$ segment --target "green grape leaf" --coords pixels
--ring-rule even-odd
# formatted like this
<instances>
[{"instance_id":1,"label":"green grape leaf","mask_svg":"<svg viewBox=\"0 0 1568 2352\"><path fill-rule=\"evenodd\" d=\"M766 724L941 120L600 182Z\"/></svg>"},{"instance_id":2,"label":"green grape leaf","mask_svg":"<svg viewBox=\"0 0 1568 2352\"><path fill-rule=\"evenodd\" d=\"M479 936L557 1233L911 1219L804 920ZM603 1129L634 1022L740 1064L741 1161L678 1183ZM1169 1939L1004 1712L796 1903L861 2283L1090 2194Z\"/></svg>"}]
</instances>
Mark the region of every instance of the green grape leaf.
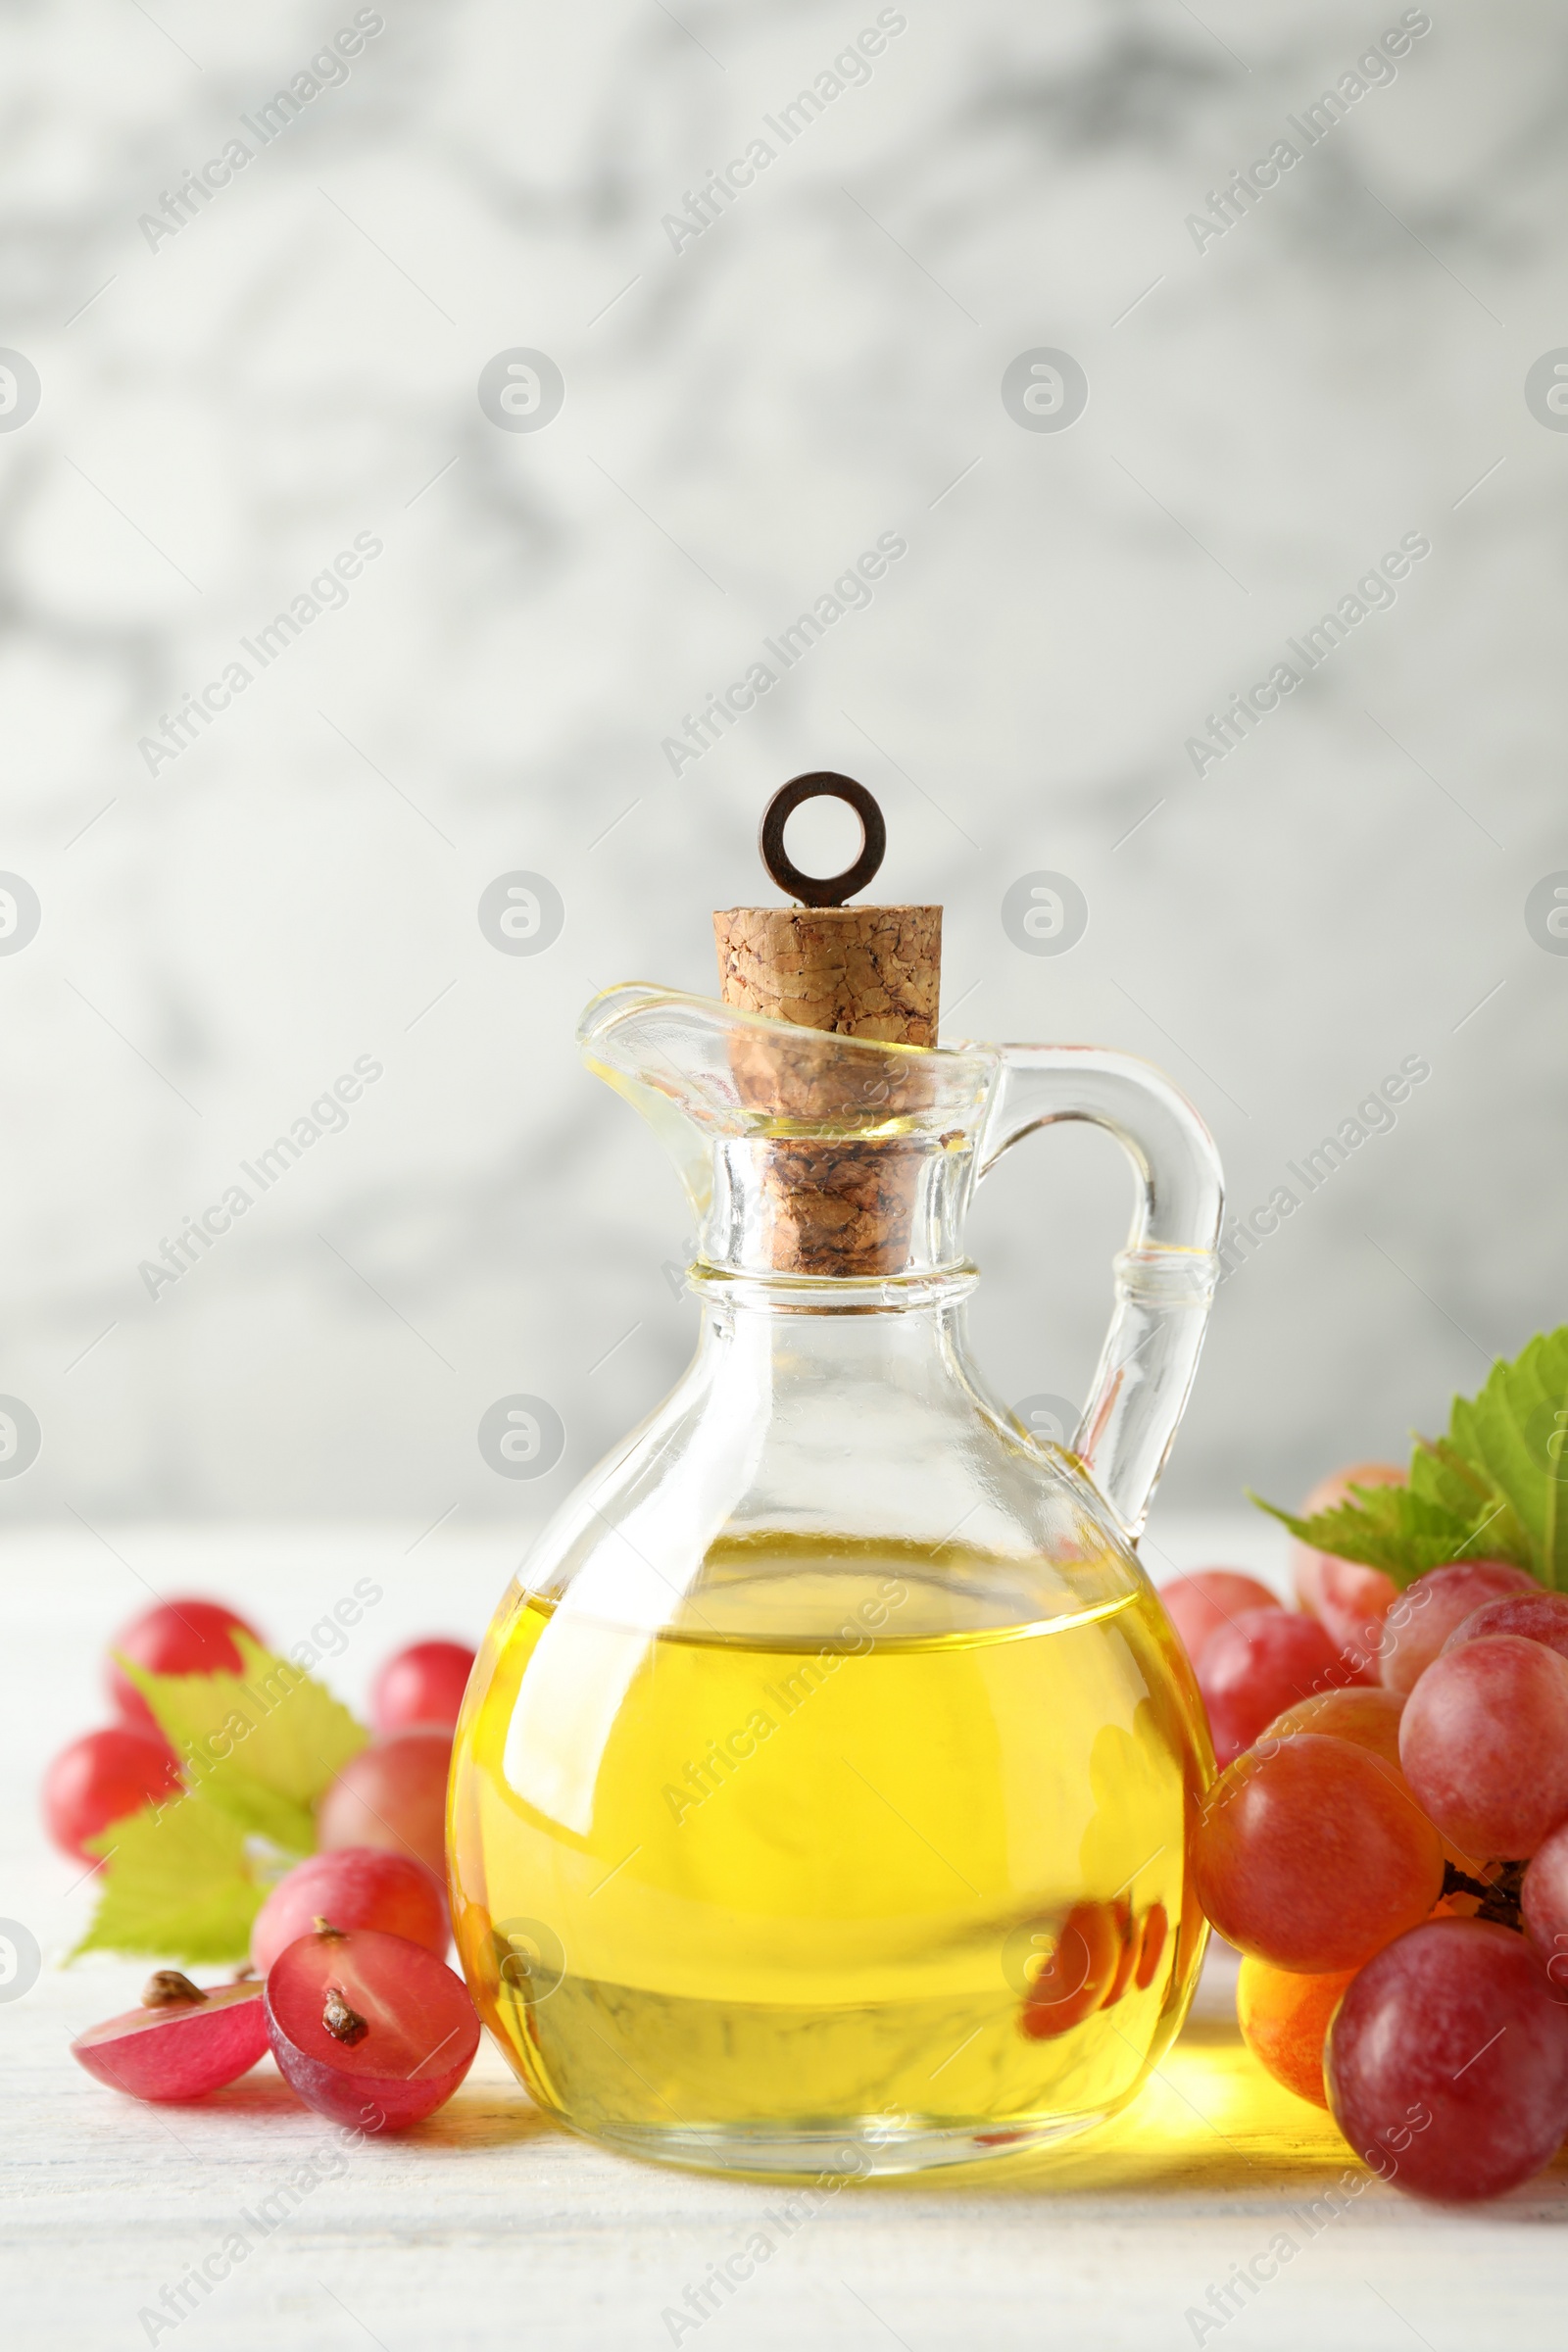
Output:
<instances>
[{"instance_id":1,"label":"green grape leaf","mask_svg":"<svg viewBox=\"0 0 1568 2352\"><path fill-rule=\"evenodd\" d=\"M1452 1445L1512 1506L1530 1546L1528 1564L1544 1585L1558 1590L1568 1586L1568 1515L1561 1490L1568 1471L1568 1326L1548 1334L1537 1335L1513 1362L1497 1362L1475 1399L1454 1399L1449 1432Z\"/></svg>"},{"instance_id":2,"label":"green grape leaf","mask_svg":"<svg viewBox=\"0 0 1568 2352\"><path fill-rule=\"evenodd\" d=\"M1250 1498L1287 1527L1298 1540L1318 1549L1381 1569L1402 1587L1430 1569L1465 1556L1482 1556L1476 1530L1487 1525L1489 1511L1462 1515L1400 1487L1350 1490L1356 1498L1306 1518L1287 1512L1250 1493Z\"/></svg>"},{"instance_id":3,"label":"green grape leaf","mask_svg":"<svg viewBox=\"0 0 1568 2352\"><path fill-rule=\"evenodd\" d=\"M1462 1457L1447 1438L1431 1441L1418 1437L1409 1474L1410 1491L1422 1498L1437 1502L1463 1516L1469 1516L1494 1495L1488 1480Z\"/></svg>"},{"instance_id":4,"label":"green grape leaf","mask_svg":"<svg viewBox=\"0 0 1568 2352\"><path fill-rule=\"evenodd\" d=\"M295 1855L315 1850L314 1806L346 1761L368 1743L369 1734L319 1682L236 1630L234 1639L243 1659L243 1672L161 1677L122 1659L119 1662L144 1697L178 1758L187 1786L197 1788L245 1831L257 1833Z\"/></svg>"},{"instance_id":5,"label":"green grape leaf","mask_svg":"<svg viewBox=\"0 0 1568 2352\"><path fill-rule=\"evenodd\" d=\"M269 1888L250 1857L245 1832L233 1815L215 1803L203 1788L163 1806L151 1805L115 1823L88 1845L106 1858L96 1915L72 1956L93 1950L151 1955L188 1963L238 1962L247 1957L252 1924Z\"/></svg>"},{"instance_id":6,"label":"green grape leaf","mask_svg":"<svg viewBox=\"0 0 1568 2352\"><path fill-rule=\"evenodd\" d=\"M1568 1591L1568 1325L1535 1337L1512 1362L1498 1361L1475 1398L1454 1397L1446 1438L1417 1439L1407 1486L1353 1490L1345 1502L1306 1520L1250 1496L1301 1540L1326 1552L1381 1568L1402 1585L1436 1566L1463 1558L1497 1557L1526 1568L1549 1589Z\"/></svg>"}]
</instances>

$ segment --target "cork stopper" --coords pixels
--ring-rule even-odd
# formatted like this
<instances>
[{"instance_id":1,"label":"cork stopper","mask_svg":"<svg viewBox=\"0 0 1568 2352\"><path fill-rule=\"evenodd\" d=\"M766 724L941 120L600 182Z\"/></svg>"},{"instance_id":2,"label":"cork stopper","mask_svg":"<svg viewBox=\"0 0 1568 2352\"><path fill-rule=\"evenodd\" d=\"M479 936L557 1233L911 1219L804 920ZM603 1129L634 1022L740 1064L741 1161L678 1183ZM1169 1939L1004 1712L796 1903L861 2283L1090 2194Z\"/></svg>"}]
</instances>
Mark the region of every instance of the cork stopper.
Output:
<instances>
[{"instance_id":1,"label":"cork stopper","mask_svg":"<svg viewBox=\"0 0 1568 2352\"><path fill-rule=\"evenodd\" d=\"M738 906L713 913L722 998L727 1005L820 1031L918 1047L935 1047L939 1028L941 906L924 906L812 907Z\"/></svg>"},{"instance_id":2,"label":"cork stopper","mask_svg":"<svg viewBox=\"0 0 1568 2352\"><path fill-rule=\"evenodd\" d=\"M938 1037L942 908L929 906L844 906L838 900L873 879L886 845L882 814L870 793L850 778L823 772L793 779L770 802L761 829L762 859L776 882L807 905L715 910L713 920L722 999L730 1006L810 1031L904 1047L933 1048ZM842 1141L769 1140L760 1149L772 1263L780 1272L852 1277L896 1273L908 1261L910 1228L926 1145L896 1139L858 1140L850 1133ZM922 1073L899 1054L877 1062L858 1054L825 1063L820 1048L792 1051L786 1040L747 1036L732 1041L731 1064L742 1098L750 1106L783 1120L820 1125L839 1120L876 1123L921 1107L926 1091ZM783 824L802 801L822 795L843 799L861 816L861 855L844 874L826 879L803 875L783 852Z\"/></svg>"}]
</instances>

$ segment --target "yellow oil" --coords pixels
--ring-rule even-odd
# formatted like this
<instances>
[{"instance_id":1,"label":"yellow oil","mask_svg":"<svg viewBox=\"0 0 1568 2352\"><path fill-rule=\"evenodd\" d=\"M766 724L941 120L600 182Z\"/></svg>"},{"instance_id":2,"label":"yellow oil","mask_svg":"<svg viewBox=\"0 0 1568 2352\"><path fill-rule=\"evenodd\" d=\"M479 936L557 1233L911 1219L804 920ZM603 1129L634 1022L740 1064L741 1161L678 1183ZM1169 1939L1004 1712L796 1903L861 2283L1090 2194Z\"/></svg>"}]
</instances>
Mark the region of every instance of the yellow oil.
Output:
<instances>
[{"instance_id":1,"label":"yellow oil","mask_svg":"<svg viewBox=\"0 0 1568 2352\"><path fill-rule=\"evenodd\" d=\"M881 2171L1016 2151L1095 2123L1125 2103L1182 2022L1204 1936L1185 1876L1186 1834L1211 1766L1195 1691L1156 1604L1121 1564L1053 1583L1054 1614L1018 1617L991 1561L899 1549L782 1540L710 1558L697 1595L655 1631L595 1614L571 1588L560 1603L519 1592L492 1630L457 1739L451 1822L454 1914L464 1965L483 2015L536 2101L579 2131L651 2154L743 2169ZM1169 1929L1151 1975L1066 2027L1041 2001L1069 1964L1069 1914L1090 1902L1141 1927L1160 1908Z\"/></svg>"}]
</instances>

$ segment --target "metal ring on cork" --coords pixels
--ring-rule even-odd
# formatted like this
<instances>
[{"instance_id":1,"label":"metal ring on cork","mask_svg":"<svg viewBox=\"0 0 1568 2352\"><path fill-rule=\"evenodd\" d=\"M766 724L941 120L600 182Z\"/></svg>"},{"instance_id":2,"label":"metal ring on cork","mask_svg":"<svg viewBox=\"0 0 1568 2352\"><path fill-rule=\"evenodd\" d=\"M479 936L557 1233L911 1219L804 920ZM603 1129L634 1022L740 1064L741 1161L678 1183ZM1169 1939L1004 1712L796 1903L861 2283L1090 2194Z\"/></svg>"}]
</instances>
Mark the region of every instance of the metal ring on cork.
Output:
<instances>
[{"instance_id":1,"label":"metal ring on cork","mask_svg":"<svg viewBox=\"0 0 1568 2352\"><path fill-rule=\"evenodd\" d=\"M762 815L760 837L760 856L768 873L780 889L809 907L838 907L872 881L886 856L886 827L880 808L869 790L855 780L833 771L813 771L789 780L773 796ZM784 829L790 815L806 801L819 797L836 798L853 808L860 822L862 838L859 856L842 874L821 878L806 875L791 861L784 849Z\"/></svg>"}]
</instances>

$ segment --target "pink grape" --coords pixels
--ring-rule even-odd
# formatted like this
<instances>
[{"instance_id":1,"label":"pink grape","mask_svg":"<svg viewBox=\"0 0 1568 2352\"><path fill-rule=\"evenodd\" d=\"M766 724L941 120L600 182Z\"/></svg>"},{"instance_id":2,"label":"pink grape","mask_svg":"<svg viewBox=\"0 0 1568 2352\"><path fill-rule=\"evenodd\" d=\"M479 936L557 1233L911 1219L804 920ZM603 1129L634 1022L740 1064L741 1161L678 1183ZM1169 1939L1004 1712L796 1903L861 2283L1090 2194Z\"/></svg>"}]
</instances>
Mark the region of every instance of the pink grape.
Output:
<instances>
[{"instance_id":1,"label":"pink grape","mask_svg":"<svg viewBox=\"0 0 1568 2352\"><path fill-rule=\"evenodd\" d=\"M1293 1973L1316 1975L1356 1968L1392 1939L1424 1919L1441 1893L1444 1874L1441 1838L1389 1769L1365 1748L1334 1736L1305 1732L1238 1757L1208 1791L1193 1840L1193 1867L1198 1897L1214 1927L1239 1949Z\"/></svg>"},{"instance_id":2,"label":"pink grape","mask_svg":"<svg viewBox=\"0 0 1568 2352\"><path fill-rule=\"evenodd\" d=\"M1196 1672L1207 1709L1218 1762L1222 1767L1235 1759L1286 1708L1323 1690L1357 1680L1356 1670L1346 1664L1323 1627L1310 1617L1277 1607L1246 1611L1209 1638Z\"/></svg>"},{"instance_id":3,"label":"pink grape","mask_svg":"<svg viewBox=\"0 0 1568 2352\"><path fill-rule=\"evenodd\" d=\"M231 1636L237 1631L259 1640L249 1623L223 1604L200 1598L181 1598L158 1604L124 1625L110 1644L111 1652L120 1654L145 1670L170 1676L219 1672L240 1674L244 1663ZM122 1721L157 1729L148 1703L111 1656L106 1670L107 1688L116 1712Z\"/></svg>"},{"instance_id":4,"label":"pink grape","mask_svg":"<svg viewBox=\"0 0 1568 2352\"><path fill-rule=\"evenodd\" d=\"M385 1661L375 1677L370 1695L370 1718L376 1733L383 1737L416 1726L455 1728L476 1652L469 1647L450 1640L429 1640L406 1647Z\"/></svg>"},{"instance_id":5,"label":"pink grape","mask_svg":"<svg viewBox=\"0 0 1568 2352\"><path fill-rule=\"evenodd\" d=\"M1446 1918L1416 1928L1374 1957L1348 1988L1329 2034L1325 2074L1333 2113L1351 2148L1386 2179L1411 2193L1448 2201L1496 2196L1543 2170L1568 2134L1568 2010L1554 2003L1539 1958L1525 1938L1496 1924Z\"/></svg>"},{"instance_id":6,"label":"pink grape","mask_svg":"<svg viewBox=\"0 0 1568 2352\"><path fill-rule=\"evenodd\" d=\"M165 1997L86 2030L71 2045L72 2053L92 2076L109 2086L149 2101L174 2101L194 2098L237 2079L259 2061L269 2046L262 1984L259 1981L223 1984L201 1991L191 1985L192 1998L168 1998L171 1987L184 1982L173 1972L162 1972L152 1980L147 1992L161 1992Z\"/></svg>"},{"instance_id":7,"label":"pink grape","mask_svg":"<svg viewBox=\"0 0 1568 2352\"><path fill-rule=\"evenodd\" d=\"M1568 1658L1568 1594L1537 1589L1533 1592L1513 1593L1485 1603L1461 1621L1447 1637L1441 1654L1447 1654L1469 1642L1507 1634L1541 1642Z\"/></svg>"},{"instance_id":8,"label":"pink grape","mask_svg":"<svg viewBox=\"0 0 1568 2352\"><path fill-rule=\"evenodd\" d=\"M351 1758L324 1793L317 1817L318 1841L322 1849L356 1846L374 1847L404 1853L444 1879L446 1792L452 1743L451 1733L433 1728L413 1728L372 1743Z\"/></svg>"},{"instance_id":9,"label":"pink grape","mask_svg":"<svg viewBox=\"0 0 1568 2352\"><path fill-rule=\"evenodd\" d=\"M1525 1926L1544 1962L1557 2001L1568 2003L1568 1822L1551 1832L1538 1848L1525 1873L1521 1890L1521 1910Z\"/></svg>"},{"instance_id":10,"label":"pink grape","mask_svg":"<svg viewBox=\"0 0 1568 2352\"><path fill-rule=\"evenodd\" d=\"M1293 1586L1300 1606L1322 1622L1337 1647L1348 1651L1359 1668L1371 1669L1379 1656L1382 1623L1398 1592L1393 1579L1381 1571L1293 1541L1290 1557ZM1320 1481L1302 1501L1301 1515L1309 1517L1348 1499L1350 1489L1405 1484L1406 1473L1393 1464L1370 1462L1351 1465Z\"/></svg>"},{"instance_id":11,"label":"pink grape","mask_svg":"<svg viewBox=\"0 0 1568 2352\"><path fill-rule=\"evenodd\" d=\"M1454 1843L1474 1855L1518 1859L1529 1857L1568 1813L1568 1661L1539 1642L1508 1635L1470 1642L1440 1658L1422 1674L1401 1719L1400 1755L1405 1777L1427 1815Z\"/></svg>"},{"instance_id":12,"label":"pink grape","mask_svg":"<svg viewBox=\"0 0 1568 2352\"><path fill-rule=\"evenodd\" d=\"M1281 1606L1276 1596L1259 1581L1238 1571L1217 1568L1194 1571L1174 1577L1158 1588L1158 1596L1192 1662L1197 1665L1210 1637L1247 1610Z\"/></svg>"},{"instance_id":13,"label":"pink grape","mask_svg":"<svg viewBox=\"0 0 1568 2352\"><path fill-rule=\"evenodd\" d=\"M62 1850L85 1861L95 1860L84 1842L117 1821L180 1789L179 1768L173 1752L158 1732L122 1724L85 1735L61 1751L48 1768L42 1787L42 1809L49 1836Z\"/></svg>"},{"instance_id":14,"label":"pink grape","mask_svg":"<svg viewBox=\"0 0 1568 2352\"><path fill-rule=\"evenodd\" d=\"M340 1934L327 1927L292 1942L273 1963L266 1984L267 2033L279 2069L304 2103L335 2122L397 2131L422 2119L444 2103L467 2074L479 2041L479 2023L464 1982L422 1944L366 1928Z\"/></svg>"},{"instance_id":15,"label":"pink grape","mask_svg":"<svg viewBox=\"0 0 1568 2352\"><path fill-rule=\"evenodd\" d=\"M1261 1737L1259 1745L1306 1732L1345 1739L1376 1755L1402 1776L1398 1751L1399 1728L1404 1702L1398 1695L1379 1689L1356 1687L1328 1690L1292 1706L1272 1722Z\"/></svg>"},{"instance_id":16,"label":"pink grape","mask_svg":"<svg viewBox=\"0 0 1568 2352\"><path fill-rule=\"evenodd\" d=\"M311 1933L317 1917L327 1916L341 1929L373 1928L416 1942L443 1957L450 1937L443 1886L426 1866L402 1853L366 1847L345 1847L317 1853L300 1862L273 1886L252 1926L251 1964L264 1976L288 1944Z\"/></svg>"},{"instance_id":17,"label":"pink grape","mask_svg":"<svg viewBox=\"0 0 1568 2352\"><path fill-rule=\"evenodd\" d=\"M1517 1592L1540 1592L1539 1584L1524 1570L1501 1560L1452 1563L1427 1572L1409 1586L1387 1621L1380 1679L1384 1687L1407 1695L1425 1671L1440 1654L1449 1633L1473 1611L1488 1601Z\"/></svg>"}]
</instances>

